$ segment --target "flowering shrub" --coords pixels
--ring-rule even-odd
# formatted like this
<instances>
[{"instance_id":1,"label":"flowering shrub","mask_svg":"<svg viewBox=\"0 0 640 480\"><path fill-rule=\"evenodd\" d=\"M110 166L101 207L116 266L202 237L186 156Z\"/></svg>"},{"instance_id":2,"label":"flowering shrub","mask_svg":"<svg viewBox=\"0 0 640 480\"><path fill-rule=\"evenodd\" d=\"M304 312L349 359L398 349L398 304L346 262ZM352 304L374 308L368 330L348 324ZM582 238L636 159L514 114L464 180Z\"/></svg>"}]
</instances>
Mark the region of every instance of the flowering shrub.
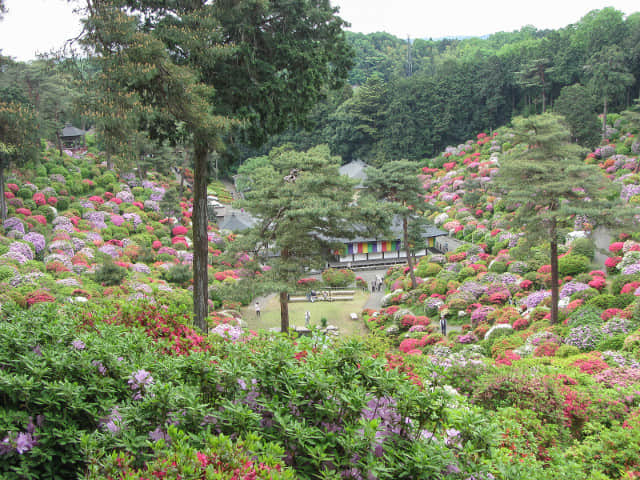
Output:
<instances>
[{"instance_id":1,"label":"flowering shrub","mask_svg":"<svg viewBox=\"0 0 640 480\"><path fill-rule=\"evenodd\" d=\"M608 364L598 357L593 356L588 358L584 359L577 360L570 365L577 368L582 372L587 374L593 375L604 371L610 368Z\"/></svg>"},{"instance_id":2,"label":"flowering shrub","mask_svg":"<svg viewBox=\"0 0 640 480\"><path fill-rule=\"evenodd\" d=\"M189 321L186 314L173 311L166 307L149 304L142 304L139 306L133 305L127 308L120 309L115 316L111 317L110 322L132 328L142 327L145 332L154 342L158 343L163 353L175 355L188 355L194 352L207 351L210 347L205 338L187 325Z\"/></svg>"},{"instance_id":3,"label":"flowering shrub","mask_svg":"<svg viewBox=\"0 0 640 480\"><path fill-rule=\"evenodd\" d=\"M529 322L526 318L522 317L520 317L512 324L513 328L518 331L525 330L529 327Z\"/></svg>"},{"instance_id":4,"label":"flowering shrub","mask_svg":"<svg viewBox=\"0 0 640 480\"><path fill-rule=\"evenodd\" d=\"M521 303L529 309L532 309L539 305L544 299L551 296L551 291L537 291L524 298Z\"/></svg>"},{"instance_id":5,"label":"flowering shrub","mask_svg":"<svg viewBox=\"0 0 640 480\"><path fill-rule=\"evenodd\" d=\"M600 329L591 325L582 325L571 329L568 336L564 339L566 344L575 346L582 350L591 350L595 349L602 336Z\"/></svg>"},{"instance_id":6,"label":"flowering shrub","mask_svg":"<svg viewBox=\"0 0 640 480\"><path fill-rule=\"evenodd\" d=\"M610 388L627 388L639 383L640 383L640 367L631 368L627 367L617 367L615 368L611 368L599 370L595 376L596 382L601 383Z\"/></svg>"},{"instance_id":7,"label":"flowering shrub","mask_svg":"<svg viewBox=\"0 0 640 480\"><path fill-rule=\"evenodd\" d=\"M537 346L534 351L534 356L538 357L549 356L555 356L556 352L560 346L558 343L551 341L544 341Z\"/></svg>"},{"instance_id":8,"label":"flowering shrub","mask_svg":"<svg viewBox=\"0 0 640 480\"><path fill-rule=\"evenodd\" d=\"M623 248L624 246L624 242L614 242L609 245L609 251L615 254L620 252Z\"/></svg>"},{"instance_id":9,"label":"flowering shrub","mask_svg":"<svg viewBox=\"0 0 640 480\"><path fill-rule=\"evenodd\" d=\"M210 436L205 443L205 447L197 450L188 446L187 434L171 425L163 438L164 442L154 445L153 458L147 461L142 468L135 465L137 452L120 452L101 462L91 462L89 476L96 480L108 480L115 477L136 480L147 480L151 478L214 478L224 480L291 480L295 478L294 472L284 465L279 458L283 455L282 447L275 444L264 444L252 436L247 440L232 441L228 436ZM98 456L99 452L91 453Z\"/></svg>"},{"instance_id":10,"label":"flowering shrub","mask_svg":"<svg viewBox=\"0 0 640 480\"><path fill-rule=\"evenodd\" d=\"M498 355L495 361L495 365L511 366L513 362L521 359L520 355L516 354L513 350L507 350L503 353Z\"/></svg>"},{"instance_id":11,"label":"flowering shrub","mask_svg":"<svg viewBox=\"0 0 640 480\"><path fill-rule=\"evenodd\" d=\"M330 286L335 287L345 287L353 283L355 279L355 274L353 271L346 269L334 269L330 268L322 272L322 278L325 283Z\"/></svg>"},{"instance_id":12,"label":"flowering shrub","mask_svg":"<svg viewBox=\"0 0 640 480\"><path fill-rule=\"evenodd\" d=\"M425 345L420 339L410 338L402 340L398 348L401 352L406 353L414 350L424 346Z\"/></svg>"},{"instance_id":13,"label":"flowering shrub","mask_svg":"<svg viewBox=\"0 0 640 480\"><path fill-rule=\"evenodd\" d=\"M25 296L27 306L32 306L39 303L50 302L55 302L56 298L48 292L41 290L37 290L29 293Z\"/></svg>"},{"instance_id":14,"label":"flowering shrub","mask_svg":"<svg viewBox=\"0 0 640 480\"><path fill-rule=\"evenodd\" d=\"M611 273L614 271L618 264L622 261L622 257L618 256L614 256L616 257L610 257L606 259L604 264L607 269L608 272Z\"/></svg>"},{"instance_id":15,"label":"flowering shrub","mask_svg":"<svg viewBox=\"0 0 640 480\"><path fill-rule=\"evenodd\" d=\"M297 280L297 284L303 287L312 287L316 286L320 284L320 280L316 278L308 277L310 278L304 278Z\"/></svg>"},{"instance_id":16,"label":"flowering shrub","mask_svg":"<svg viewBox=\"0 0 640 480\"><path fill-rule=\"evenodd\" d=\"M172 235L175 236L182 236L186 235L189 231L187 227L180 225L173 227L172 231Z\"/></svg>"},{"instance_id":17,"label":"flowering shrub","mask_svg":"<svg viewBox=\"0 0 640 480\"><path fill-rule=\"evenodd\" d=\"M477 336L476 336L473 332L458 336L456 340L459 343L464 344L468 344L477 342L478 340Z\"/></svg>"},{"instance_id":18,"label":"flowering shrub","mask_svg":"<svg viewBox=\"0 0 640 480\"><path fill-rule=\"evenodd\" d=\"M603 277L599 276L595 276L592 280L588 282L588 286L597 290L600 291L606 286L606 281Z\"/></svg>"}]
</instances>

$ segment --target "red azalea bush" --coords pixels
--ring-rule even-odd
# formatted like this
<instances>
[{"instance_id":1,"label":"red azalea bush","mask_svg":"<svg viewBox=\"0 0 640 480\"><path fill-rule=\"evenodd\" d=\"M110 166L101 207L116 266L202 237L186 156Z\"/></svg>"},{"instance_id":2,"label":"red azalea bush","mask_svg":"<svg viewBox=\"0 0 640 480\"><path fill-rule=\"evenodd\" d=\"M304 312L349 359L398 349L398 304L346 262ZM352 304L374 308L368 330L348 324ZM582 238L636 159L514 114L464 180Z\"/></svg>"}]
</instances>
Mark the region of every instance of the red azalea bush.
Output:
<instances>
[{"instance_id":1,"label":"red azalea bush","mask_svg":"<svg viewBox=\"0 0 640 480\"><path fill-rule=\"evenodd\" d=\"M39 192L37 192L32 196L32 200L36 203L37 206L42 206L46 204L46 199L43 193Z\"/></svg>"},{"instance_id":2,"label":"red azalea bush","mask_svg":"<svg viewBox=\"0 0 640 480\"><path fill-rule=\"evenodd\" d=\"M396 370L407 375L412 383L418 386L418 387L422 387L422 383L418 375L413 371L413 367L404 363L404 359L402 355L395 355L388 352L385 356L388 363L386 369L389 370Z\"/></svg>"},{"instance_id":3,"label":"red azalea bush","mask_svg":"<svg viewBox=\"0 0 640 480\"><path fill-rule=\"evenodd\" d=\"M615 257L610 257L605 260L605 266L608 270L609 271L613 270L622 260L622 257L618 256L613 256Z\"/></svg>"},{"instance_id":4,"label":"red azalea bush","mask_svg":"<svg viewBox=\"0 0 640 480\"><path fill-rule=\"evenodd\" d=\"M607 309L601 313L601 319L605 322L616 316L619 316L623 311L622 309L614 308L611 308Z\"/></svg>"},{"instance_id":5,"label":"red azalea bush","mask_svg":"<svg viewBox=\"0 0 640 480\"><path fill-rule=\"evenodd\" d=\"M47 221L45 217L42 215L34 215L30 218L35 221L42 225L47 225Z\"/></svg>"},{"instance_id":6,"label":"red azalea bush","mask_svg":"<svg viewBox=\"0 0 640 480\"><path fill-rule=\"evenodd\" d=\"M586 373L592 375L600 373L610 368L608 364L600 358L595 356L591 356L584 359L577 360L570 365L573 367L579 368L581 372Z\"/></svg>"},{"instance_id":7,"label":"red azalea bush","mask_svg":"<svg viewBox=\"0 0 640 480\"><path fill-rule=\"evenodd\" d=\"M349 285L354 282L355 278L355 274L352 270L346 269L336 269L330 268L322 272L322 278L324 282L330 286L335 287L345 287Z\"/></svg>"},{"instance_id":8,"label":"red azalea bush","mask_svg":"<svg viewBox=\"0 0 640 480\"><path fill-rule=\"evenodd\" d=\"M622 250L624 246L624 242L614 242L609 245L609 251L613 253L617 253L621 251Z\"/></svg>"},{"instance_id":9,"label":"red azalea bush","mask_svg":"<svg viewBox=\"0 0 640 480\"><path fill-rule=\"evenodd\" d=\"M536 347L534 351L534 357L553 357L558 349L559 348L559 344L555 342L551 341L545 341Z\"/></svg>"},{"instance_id":10,"label":"red azalea bush","mask_svg":"<svg viewBox=\"0 0 640 480\"><path fill-rule=\"evenodd\" d=\"M108 323L118 324L130 327L142 327L148 336L163 347L163 353L173 355L187 355L194 352L208 351L211 347L206 339L186 324L192 323L188 314L175 312L165 306L160 306L149 304L139 304L119 309L114 316L107 320Z\"/></svg>"},{"instance_id":11,"label":"red azalea bush","mask_svg":"<svg viewBox=\"0 0 640 480\"><path fill-rule=\"evenodd\" d=\"M46 264L46 271L49 272L55 273L68 272L70 271L63 263L57 260L55 260Z\"/></svg>"},{"instance_id":12,"label":"red azalea bush","mask_svg":"<svg viewBox=\"0 0 640 480\"><path fill-rule=\"evenodd\" d=\"M509 298L509 294L508 291L502 291L491 294L489 297L489 302L493 304L505 304Z\"/></svg>"},{"instance_id":13,"label":"red azalea bush","mask_svg":"<svg viewBox=\"0 0 640 480\"><path fill-rule=\"evenodd\" d=\"M520 331L522 330L526 330L529 326L529 322L527 318L522 317L517 319L516 319L512 326L513 326L514 330Z\"/></svg>"},{"instance_id":14,"label":"red azalea bush","mask_svg":"<svg viewBox=\"0 0 640 480\"><path fill-rule=\"evenodd\" d=\"M521 281L519 285L521 289L526 290L530 288L533 284L533 282L525 279L526 280Z\"/></svg>"},{"instance_id":15,"label":"red azalea bush","mask_svg":"<svg viewBox=\"0 0 640 480\"><path fill-rule=\"evenodd\" d=\"M621 292L623 294L634 293L640 286L640 281L633 281L635 282L630 282L626 284L622 287Z\"/></svg>"},{"instance_id":16,"label":"red azalea bush","mask_svg":"<svg viewBox=\"0 0 640 480\"><path fill-rule=\"evenodd\" d=\"M27 216L31 216L32 213L30 209L22 207L23 208L17 208L16 211L17 214L21 214Z\"/></svg>"},{"instance_id":17,"label":"red azalea bush","mask_svg":"<svg viewBox=\"0 0 640 480\"><path fill-rule=\"evenodd\" d=\"M603 277L597 276L590 281L588 283L589 286L596 289L596 290L601 291L606 285L606 281Z\"/></svg>"},{"instance_id":18,"label":"red azalea bush","mask_svg":"<svg viewBox=\"0 0 640 480\"><path fill-rule=\"evenodd\" d=\"M460 253L455 253L447 254L448 256L448 261L453 263L462 261L466 258L467 254L466 252L458 252Z\"/></svg>"},{"instance_id":19,"label":"red azalea bush","mask_svg":"<svg viewBox=\"0 0 640 480\"><path fill-rule=\"evenodd\" d=\"M172 231L172 235L175 236L183 236L187 234L189 230L187 227L180 225L173 227Z\"/></svg>"},{"instance_id":20,"label":"red azalea bush","mask_svg":"<svg viewBox=\"0 0 640 480\"><path fill-rule=\"evenodd\" d=\"M410 338L402 340L398 348L401 352L406 353L410 351L418 348L424 346L421 340L422 339Z\"/></svg>"},{"instance_id":21,"label":"red azalea bush","mask_svg":"<svg viewBox=\"0 0 640 480\"><path fill-rule=\"evenodd\" d=\"M499 354L495 361L495 364L498 365L511 366L513 362L521 359L521 357L512 350L506 350L503 354Z\"/></svg>"},{"instance_id":22,"label":"red azalea bush","mask_svg":"<svg viewBox=\"0 0 640 480\"><path fill-rule=\"evenodd\" d=\"M584 300L582 299L578 299L571 301L566 307L568 311L572 311L574 310L583 304L584 304Z\"/></svg>"},{"instance_id":23,"label":"red azalea bush","mask_svg":"<svg viewBox=\"0 0 640 480\"><path fill-rule=\"evenodd\" d=\"M310 278L304 278L297 280L297 284L303 287L313 287L319 284L320 284L320 280L316 278L314 278L308 277Z\"/></svg>"},{"instance_id":24,"label":"red azalea bush","mask_svg":"<svg viewBox=\"0 0 640 480\"><path fill-rule=\"evenodd\" d=\"M178 244L182 244L186 246L188 246L188 244L185 237L177 236L172 238L171 242L173 245Z\"/></svg>"},{"instance_id":25,"label":"red azalea bush","mask_svg":"<svg viewBox=\"0 0 640 480\"><path fill-rule=\"evenodd\" d=\"M28 307L38 303L51 302L55 302L56 298L48 292L41 290L36 290L36 291L29 293L25 296L25 300Z\"/></svg>"}]
</instances>

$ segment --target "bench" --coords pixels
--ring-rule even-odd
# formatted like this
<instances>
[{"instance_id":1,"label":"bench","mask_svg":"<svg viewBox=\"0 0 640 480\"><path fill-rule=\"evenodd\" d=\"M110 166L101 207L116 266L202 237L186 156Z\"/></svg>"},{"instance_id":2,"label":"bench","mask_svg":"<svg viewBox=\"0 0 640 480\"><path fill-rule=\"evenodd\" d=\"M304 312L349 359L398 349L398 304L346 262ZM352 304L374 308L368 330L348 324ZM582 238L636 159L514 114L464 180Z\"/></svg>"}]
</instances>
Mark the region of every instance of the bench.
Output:
<instances>
[{"instance_id":1,"label":"bench","mask_svg":"<svg viewBox=\"0 0 640 480\"><path fill-rule=\"evenodd\" d=\"M321 296L315 297L314 302L329 301L329 302L334 301L350 301L354 299L354 295L333 295L326 298L326 299ZM289 303L308 302L308 298L305 296L291 296L289 299Z\"/></svg>"}]
</instances>

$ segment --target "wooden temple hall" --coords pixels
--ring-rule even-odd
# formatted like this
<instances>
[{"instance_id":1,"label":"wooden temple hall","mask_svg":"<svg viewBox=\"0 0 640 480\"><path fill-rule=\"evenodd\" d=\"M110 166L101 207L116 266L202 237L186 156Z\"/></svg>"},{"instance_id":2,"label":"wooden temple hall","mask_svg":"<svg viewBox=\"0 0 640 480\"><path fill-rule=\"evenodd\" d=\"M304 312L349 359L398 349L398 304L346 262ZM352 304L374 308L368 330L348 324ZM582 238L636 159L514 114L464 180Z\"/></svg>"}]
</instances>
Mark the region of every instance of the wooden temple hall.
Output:
<instances>
[{"instance_id":1,"label":"wooden temple hall","mask_svg":"<svg viewBox=\"0 0 640 480\"><path fill-rule=\"evenodd\" d=\"M403 242L398 239L402 237L401 222L395 218L392 227L392 232L395 239L389 240L358 238L351 240L345 240L343 246L334 252L334 257L328 264L333 267L341 267L350 265L356 267L401 263L406 261L406 253ZM414 252L415 257L420 257L426 255L429 249L436 249L436 238L447 235L447 232L441 230L432 225L428 225L423 228L423 237L426 247Z\"/></svg>"}]
</instances>

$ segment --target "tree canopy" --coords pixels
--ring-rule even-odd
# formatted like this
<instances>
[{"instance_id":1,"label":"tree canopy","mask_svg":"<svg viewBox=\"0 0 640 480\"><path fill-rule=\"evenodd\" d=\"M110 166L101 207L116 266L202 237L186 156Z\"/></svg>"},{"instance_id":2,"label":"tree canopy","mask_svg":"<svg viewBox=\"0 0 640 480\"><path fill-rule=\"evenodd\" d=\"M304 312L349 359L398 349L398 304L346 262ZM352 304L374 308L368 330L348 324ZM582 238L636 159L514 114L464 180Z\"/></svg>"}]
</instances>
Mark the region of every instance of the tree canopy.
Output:
<instances>
[{"instance_id":1,"label":"tree canopy","mask_svg":"<svg viewBox=\"0 0 640 480\"><path fill-rule=\"evenodd\" d=\"M345 77L349 63L349 52L342 30L343 23L327 0L282 0L237 2L230 0L214 2L184 0L169 3L150 1L87 0L88 13L86 42L102 60L106 85L115 91L135 94L134 103L151 108L170 121L183 122L191 134L194 147L194 315L196 325L206 332L207 300L207 240L206 187L209 175L207 158L210 152L222 148L221 138L231 125L241 127L250 143L260 143L266 134L281 131L292 122L300 121L320 96L324 85L335 86Z\"/></svg>"},{"instance_id":2,"label":"tree canopy","mask_svg":"<svg viewBox=\"0 0 640 480\"><path fill-rule=\"evenodd\" d=\"M613 186L596 166L583 164L583 149L570 141L570 135L560 116L548 114L514 119L513 126L515 146L512 153L501 158L499 172L495 180L495 185L506 204L514 210L513 222L523 228L529 240L548 241L550 245L550 259L552 279L552 299L551 322L556 323L558 319L558 232L561 225L575 215L583 215L590 219L591 223L604 224L619 216L619 207L615 201L616 193L611 190ZM611 211L616 208L616 215Z\"/></svg>"},{"instance_id":3,"label":"tree canopy","mask_svg":"<svg viewBox=\"0 0 640 480\"><path fill-rule=\"evenodd\" d=\"M412 285L413 289L417 286L411 252L411 248L409 236L409 220L417 215L418 203L424 190L417 174L419 170L417 163L404 160L386 162L379 169L371 168L367 169L367 178L365 185L374 197L388 202L392 212L402 218L403 232L403 237Z\"/></svg>"},{"instance_id":4,"label":"tree canopy","mask_svg":"<svg viewBox=\"0 0 640 480\"><path fill-rule=\"evenodd\" d=\"M253 229L245 234L247 249L254 252L264 263L268 263L271 268L265 275L280 293L281 313L281 331L286 332L289 327L287 293L309 269L325 267L330 252L340 246L340 239L345 239L353 236L357 224L364 224L354 202L354 181L339 173L340 159L331 155L327 146L320 146L303 153L285 148L273 149L265 162L250 162L250 168L241 169L241 173L248 177L246 182L251 188L245 192L245 200L238 203L257 219L257 223Z\"/></svg>"}]
</instances>

